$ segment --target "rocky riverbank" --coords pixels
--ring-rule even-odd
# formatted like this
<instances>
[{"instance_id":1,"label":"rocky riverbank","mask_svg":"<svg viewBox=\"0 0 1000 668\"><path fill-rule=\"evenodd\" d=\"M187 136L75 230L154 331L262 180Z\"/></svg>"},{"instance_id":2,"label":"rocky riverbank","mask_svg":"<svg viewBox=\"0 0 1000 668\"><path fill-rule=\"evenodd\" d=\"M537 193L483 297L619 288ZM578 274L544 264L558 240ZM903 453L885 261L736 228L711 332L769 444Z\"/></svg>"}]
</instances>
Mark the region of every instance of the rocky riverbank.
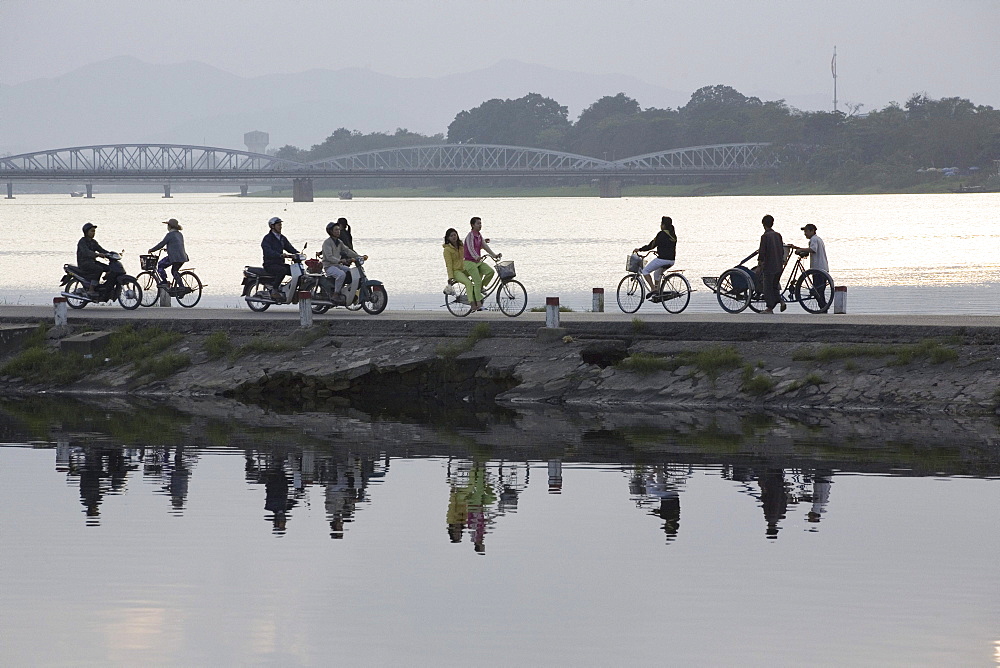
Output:
<instances>
[{"instance_id":1,"label":"rocky riverbank","mask_svg":"<svg viewBox=\"0 0 1000 668\"><path fill-rule=\"evenodd\" d=\"M878 411L979 415L997 415L1000 396L1000 333L995 327L925 326L868 327L839 325L834 320L820 326L769 322L696 323L564 322L565 331L539 333L537 323L510 321L398 320L331 320L304 330L287 321L164 321L147 328L116 322L91 323L48 337L25 322L16 337L9 322L0 359L0 391L7 394L56 393L179 397L227 396L249 403L302 411L349 405L372 411L384 410L413 415L430 414L469 404L493 405L557 404L582 408L666 410L671 408ZM107 335L89 334L79 343L81 329L99 329Z\"/></svg>"}]
</instances>

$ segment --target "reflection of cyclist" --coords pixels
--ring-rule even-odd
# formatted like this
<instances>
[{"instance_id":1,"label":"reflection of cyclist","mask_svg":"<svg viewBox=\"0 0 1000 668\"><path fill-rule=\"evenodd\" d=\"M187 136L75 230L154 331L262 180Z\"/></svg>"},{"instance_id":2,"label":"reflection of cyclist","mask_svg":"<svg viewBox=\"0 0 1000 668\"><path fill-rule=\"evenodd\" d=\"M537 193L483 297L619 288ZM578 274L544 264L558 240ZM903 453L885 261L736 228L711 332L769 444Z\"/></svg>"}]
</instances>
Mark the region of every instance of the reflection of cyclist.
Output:
<instances>
[{"instance_id":1,"label":"reflection of cyclist","mask_svg":"<svg viewBox=\"0 0 1000 668\"><path fill-rule=\"evenodd\" d=\"M462 248L457 230L453 228L449 228L444 236L443 255L446 267L447 281L449 285L459 281L465 286L467 298L471 299L473 292L473 284L465 270L465 265Z\"/></svg>"},{"instance_id":2,"label":"reflection of cyclist","mask_svg":"<svg viewBox=\"0 0 1000 668\"><path fill-rule=\"evenodd\" d=\"M634 249L632 253L646 252L656 248L657 257L647 263L641 272L650 287L651 295L656 289L664 270L670 267L675 263L676 244L677 239L672 220L668 215L661 218L660 230L651 242L642 247ZM655 284L651 273L655 272Z\"/></svg>"},{"instance_id":3,"label":"reflection of cyclist","mask_svg":"<svg viewBox=\"0 0 1000 668\"><path fill-rule=\"evenodd\" d=\"M472 288L470 295L471 310L475 311L481 308L483 303L483 287L489 284L494 275L494 270L485 263L482 256L483 251L495 260L499 258L488 246L489 239L484 239L481 234L482 222L480 217L473 217L470 221L471 229L464 241L464 262L465 272L471 280Z\"/></svg>"}]
</instances>

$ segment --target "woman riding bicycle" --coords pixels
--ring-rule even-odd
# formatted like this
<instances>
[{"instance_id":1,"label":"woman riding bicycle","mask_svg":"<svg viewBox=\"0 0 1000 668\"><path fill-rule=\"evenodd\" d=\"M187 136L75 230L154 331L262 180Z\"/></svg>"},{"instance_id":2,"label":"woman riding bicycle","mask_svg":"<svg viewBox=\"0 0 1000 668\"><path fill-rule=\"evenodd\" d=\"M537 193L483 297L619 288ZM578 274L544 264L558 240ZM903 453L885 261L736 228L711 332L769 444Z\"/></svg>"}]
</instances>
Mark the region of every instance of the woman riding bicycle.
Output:
<instances>
[{"instance_id":1,"label":"woman riding bicycle","mask_svg":"<svg viewBox=\"0 0 1000 668\"><path fill-rule=\"evenodd\" d=\"M465 286L467 295L473 295L473 283L466 272L462 246L459 237L458 231L453 228L449 228L444 236L443 255L446 267L447 280L449 285L459 282Z\"/></svg>"},{"instance_id":2,"label":"woman riding bicycle","mask_svg":"<svg viewBox=\"0 0 1000 668\"><path fill-rule=\"evenodd\" d=\"M167 252L166 256L157 263L156 272L161 286L168 284L165 270L169 266L175 282L179 280L178 274L181 266L190 260L185 250L184 239L181 232L182 227L176 219L172 218L162 223L167 225L168 232L160 243L150 249L148 253L152 254L165 247Z\"/></svg>"},{"instance_id":3,"label":"woman riding bicycle","mask_svg":"<svg viewBox=\"0 0 1000 668\"><path fill-rule=\"evenodd\" d=\"M499 255L493 253L488 244L490 239L484 239L481 234L482 222L479 216L470 219L471 229L464 240L464 270L472 282L473 290L469 292L473 312L483 307L483 288L489 284L495 272L483 259L483 252L495 260L499 260Z\"/></svg>"},{"instance_id":4,"label":"woman riding bicycle","mask_svg":"<svg viewBox=\"0 0 1000 668\"><path fill-rule=\"evenodd\" d=\"M647 252L655 248L657 257L647 263L641 272L650 287L651 295L655 294L659 282L664 270L672 266L675 262L676 243L677 239L672 220L668 215L661 218L660 230L651 242L642 247L634 249L633 253ZM651 275L655 271L655 283Z\"/></svg>"}]
</instances>

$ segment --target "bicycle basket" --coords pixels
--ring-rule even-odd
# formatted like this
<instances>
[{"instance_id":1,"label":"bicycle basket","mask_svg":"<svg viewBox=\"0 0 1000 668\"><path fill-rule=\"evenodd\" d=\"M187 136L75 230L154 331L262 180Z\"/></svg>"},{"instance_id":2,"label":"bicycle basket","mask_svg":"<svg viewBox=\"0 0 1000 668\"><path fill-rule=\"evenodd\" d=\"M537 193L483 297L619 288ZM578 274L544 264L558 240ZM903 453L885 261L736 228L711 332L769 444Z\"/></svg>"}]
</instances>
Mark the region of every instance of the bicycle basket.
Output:
<instances>
[{"instance_id":1,"label":"bicycle basket","mask_svg":"<svg viewBox=\"0 0 1000 668\"><path fill-rule=\"evenodd\" d=\"M306 260L305 264L308 272L313 273L322 273L323 266L321 261L315 258Z\"/></svg>"},{"instance_id":2,"label":"bicycle basket","mask_svg":"<svg viewBox=\"0 0 1000 668\"><path fill-rule=\"evenodd\" d=\"M644 263L643 258L637 254L631 254L627 257L626 266L626 272L639 272L643 269Z\"/></svg>"},{"instance_id":3,"label":"bicycle basket","mask_svg":"<svg viewBox=\"0 0 1000 668\"><path fill-rule=\"evenodd\" d=\"M504 280L504 281L513 279L516 275L515 269L513 261L503 261L496 264L500 280Z\"/></svg>"},{"instance_id":4,"label":"bicycle basket","mask_svg":"<svg viewBox=\"0 0 1000 668\"><path fill-rule=\"evenodd\" d=\"M154 271L156 268L157 260L157 256L149 254L139 255L141 268L144 271Z\"/></svg>"}]
</instances>

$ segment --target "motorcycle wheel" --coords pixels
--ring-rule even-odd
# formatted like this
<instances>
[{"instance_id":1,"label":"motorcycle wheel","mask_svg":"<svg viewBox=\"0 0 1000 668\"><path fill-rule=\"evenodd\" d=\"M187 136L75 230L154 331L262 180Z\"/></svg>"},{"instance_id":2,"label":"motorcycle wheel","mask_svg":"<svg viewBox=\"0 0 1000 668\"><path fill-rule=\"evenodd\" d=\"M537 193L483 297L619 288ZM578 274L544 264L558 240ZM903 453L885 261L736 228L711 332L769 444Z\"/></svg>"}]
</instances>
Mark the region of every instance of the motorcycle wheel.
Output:
<instances>
[{"instance_id":1,"label":"motorcycle wheel","mask_svg":"<svg viewBox=\"0 0 1000 668\"><path fill-rule=\"evenodd\" d=\"M265 298L269 298L268 292L258 279L254 284L249 292L250 297ZM262 312L267 310L271 304L266 302L251 301L250 299L247 299L247 304L250 309L255 312Z\"/></svg>"},{"instance_id":2,"label":"motorcycle wheel","mask_svg":"<svg viewBox=\"0 0 1000 668\"><path fill-rule=\"evenodd\" d=\"M83 294L85 291L80 281L76 279L72 279L65 287L65 292L69 294ZM83 309L89 302L88 300L83 298L67 297L67 303L70 308L77 309Z\"/></svg>"},{"instance_id":3,"label":"motorcycle wheel","mask_svg":"<svg viewBox=\"0 0 1000 668\"><path fill-rule=\"evenodd\" d=\"M362 306L366 312L372 315L380 314L387 307L388 297L384 285L374 285L362 288L360 301Z\"/></svg>"},{"instance_id":4,"label":"motorcycle wheel","mask_svg":"<svg viewBox=\"0 0 1000 668\"><path fill-rule=\"evenodd\" d=\"M328 311L332 307L328 304L324 303L316 303L317 300L323 299L322 294L322 290L318 283L316 283L311 288L311 297L313 301L311 309L314 314L322 314Z\"/></svg>"},{"instance_id":5,"label":"motorcycle wheel","mask_svg":"<svg viewBox=\"0 0 1000 668\"><path fill-rule=\"evenodd\" d=\"M135 279L128 279L121 282L118 288L118 302L125 310L135 310L142 304L142 289L139 284Z\"/></svg>"}]
</instances>

